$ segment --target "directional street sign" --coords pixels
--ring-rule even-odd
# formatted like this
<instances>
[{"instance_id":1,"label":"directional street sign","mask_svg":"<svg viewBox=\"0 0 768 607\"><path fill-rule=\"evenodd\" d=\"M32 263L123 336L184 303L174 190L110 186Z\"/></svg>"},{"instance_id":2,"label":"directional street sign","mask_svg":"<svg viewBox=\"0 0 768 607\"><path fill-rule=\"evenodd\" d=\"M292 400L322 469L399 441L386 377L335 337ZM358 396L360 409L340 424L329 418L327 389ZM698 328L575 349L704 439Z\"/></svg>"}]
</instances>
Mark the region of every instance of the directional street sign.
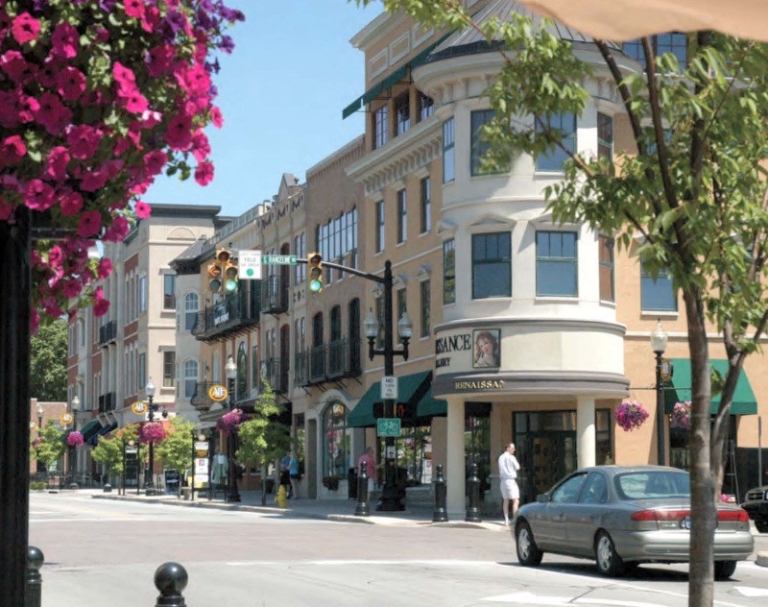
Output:
<instances>
[{"instance_id":1,"label":"directional street sign","mask_svg":"<svg viewBox=\"0 0 768 607\"><path fill-rule=\"evenodd\" d=\"M377 436L382 437L399 437L401 433L401 420L398 418L381 418L377 420Z\"/></svg>"},{"instance_id":2,"label":"directional street sign","mask_svg":"<svg viewBox=\"0 0 768 607\"><path fill-rule=\"evenodd\" d=\"M398 378L395 376L383 376L381 382L381 395L382 399L396 399L399 397L398 390Z\"/></svg>"},{"instance_id":3,"label":"directional street sign","mask_svg":"<svg viewBox=\"0 0 768 607\"><path fill-rule=\"evenodd\" d=\"M238 277L240 280L247 279L262 279L262 252L259 250L239 250L238 255Z\"/></svg>"},{"instance_id":4,"label":"directional street sign","mask_svg":"<svg viewBox=\"0 0 768 607\"><path fill-rule=\"evenodd\" d=\"M262 259L262 263L268 265L297 265L297 255L264 255Z\"/></svg>"}]
</instances>

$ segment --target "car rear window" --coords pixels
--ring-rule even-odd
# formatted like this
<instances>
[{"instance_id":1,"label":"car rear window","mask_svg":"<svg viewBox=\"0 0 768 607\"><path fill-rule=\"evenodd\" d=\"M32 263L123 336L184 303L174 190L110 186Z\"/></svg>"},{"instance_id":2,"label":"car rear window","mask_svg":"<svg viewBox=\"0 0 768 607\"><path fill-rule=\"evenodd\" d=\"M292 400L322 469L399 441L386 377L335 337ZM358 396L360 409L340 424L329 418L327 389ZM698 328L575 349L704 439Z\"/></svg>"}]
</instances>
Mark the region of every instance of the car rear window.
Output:
<instances>
[{"instance_id":1,"label":"car rear window","mask_svg":"<svg viewBox=\"0 0 768 607\"><path fill-rule=\"evenodd\" d=\"M620 474L614 478L615 487L621 500L639 500L677 497L690 497L690 488L689 475L683 472L661 471L640 471Z\"/></svg>"}]
</instances>

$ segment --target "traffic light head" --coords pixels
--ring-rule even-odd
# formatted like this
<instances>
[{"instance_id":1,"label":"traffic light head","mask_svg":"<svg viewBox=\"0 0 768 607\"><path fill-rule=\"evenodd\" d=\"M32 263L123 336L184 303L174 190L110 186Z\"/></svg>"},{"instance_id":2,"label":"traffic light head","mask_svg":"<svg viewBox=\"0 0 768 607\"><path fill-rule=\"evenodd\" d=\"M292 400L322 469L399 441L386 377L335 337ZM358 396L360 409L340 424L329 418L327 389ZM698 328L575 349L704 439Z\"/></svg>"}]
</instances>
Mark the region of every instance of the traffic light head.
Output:
<instances>
[{"instance_id":1,"label":"traffic light head","mask_svg":"<svg viewBox=\"0 0 768 607\"><path fill-rule=\"evenodd\" d=\"M216 249L214 262L208 266L209 289L213 292L220 292L231 293L237 291L238 287L238 269L229 250L225 249Z\"/></svg>"},{"instance_id":2,"label":"traffic light head","mask_svg":"<svg viewBox=\"0 0 768 607\"><path fill-rule=\"evenodd\" d=\"M227 293L233 293L237 291L239 286L238 278L239 270L236 262L231 257L226 263L224 269L223 290Z\"/></svg>"},{"instance_id":3,"label":"traffic light head","mask_svg":"<svg viewBox=\"0 0 768 607\"><path fill-rule=\"evenodd\" d=\"M311 253L308 257L308 264L309 268L308 277L308 281L309 291L313 293L320 293L323 288L323 280L322 255L318 253Z\"/></svg>"}]
</instances>

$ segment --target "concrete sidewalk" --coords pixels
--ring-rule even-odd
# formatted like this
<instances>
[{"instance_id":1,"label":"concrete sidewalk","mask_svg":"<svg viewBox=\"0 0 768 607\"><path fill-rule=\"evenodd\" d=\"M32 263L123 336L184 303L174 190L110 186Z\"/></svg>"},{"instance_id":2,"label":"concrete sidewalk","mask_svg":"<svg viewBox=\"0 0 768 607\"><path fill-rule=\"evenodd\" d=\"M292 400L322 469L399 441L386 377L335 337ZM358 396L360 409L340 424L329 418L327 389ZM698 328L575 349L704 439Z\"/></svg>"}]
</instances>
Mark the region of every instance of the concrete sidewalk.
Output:
<instances>
[{"instance_id":1,"label":"concrete sidewalk","mask_svg":"<svg viewBox=\"0 0 768 607\"><path fill-rule=\"evenodd\" d=\"M129 490L125 496L119 495L116 489L106 493L100 490L79 490L80 493L88 492L95 499L104 499L155 503L172 506L185 507L208 508L266 513L295 518L304 518L394 526L425 526L484 529L494 531L508 531L501 518L483 518L483 522L465 522L464 515L452 517L447 522L433 522L433 507L423 503L406 504L406 510L397 512L379 512L375 510L375 502L369 502L370 516L356 516L357 501L353 499L289 499L286 508L278 507L273 494L267 494L263 505L261 491L240 491L241 501L237 503L226 502L221 493L217 493L211 500L204 493L199 496L196 492L194 501L189 499L167 494L148 496Z\"/></svg>"}]
</instances>

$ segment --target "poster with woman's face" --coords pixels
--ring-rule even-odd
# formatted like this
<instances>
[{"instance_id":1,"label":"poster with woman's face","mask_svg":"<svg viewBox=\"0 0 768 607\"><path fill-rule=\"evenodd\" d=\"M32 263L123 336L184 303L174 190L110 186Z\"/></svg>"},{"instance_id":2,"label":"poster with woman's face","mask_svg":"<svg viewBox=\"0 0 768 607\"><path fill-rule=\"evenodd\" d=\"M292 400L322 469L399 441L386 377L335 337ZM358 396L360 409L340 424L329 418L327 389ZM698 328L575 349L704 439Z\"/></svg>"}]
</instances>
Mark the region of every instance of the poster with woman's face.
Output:
<instances>
[{"instance_id":1,"label":"poster with woman's face","mask_svg":"<svg viewBox=\"0 0 768 607\"><path fill-rule=\"evenodd\" d=\"M500 329L475 329L473 333L475 352L473 363L473 368L494 368L500 366L500 337L501 333Z\"/></svg>"}]
</instances>

